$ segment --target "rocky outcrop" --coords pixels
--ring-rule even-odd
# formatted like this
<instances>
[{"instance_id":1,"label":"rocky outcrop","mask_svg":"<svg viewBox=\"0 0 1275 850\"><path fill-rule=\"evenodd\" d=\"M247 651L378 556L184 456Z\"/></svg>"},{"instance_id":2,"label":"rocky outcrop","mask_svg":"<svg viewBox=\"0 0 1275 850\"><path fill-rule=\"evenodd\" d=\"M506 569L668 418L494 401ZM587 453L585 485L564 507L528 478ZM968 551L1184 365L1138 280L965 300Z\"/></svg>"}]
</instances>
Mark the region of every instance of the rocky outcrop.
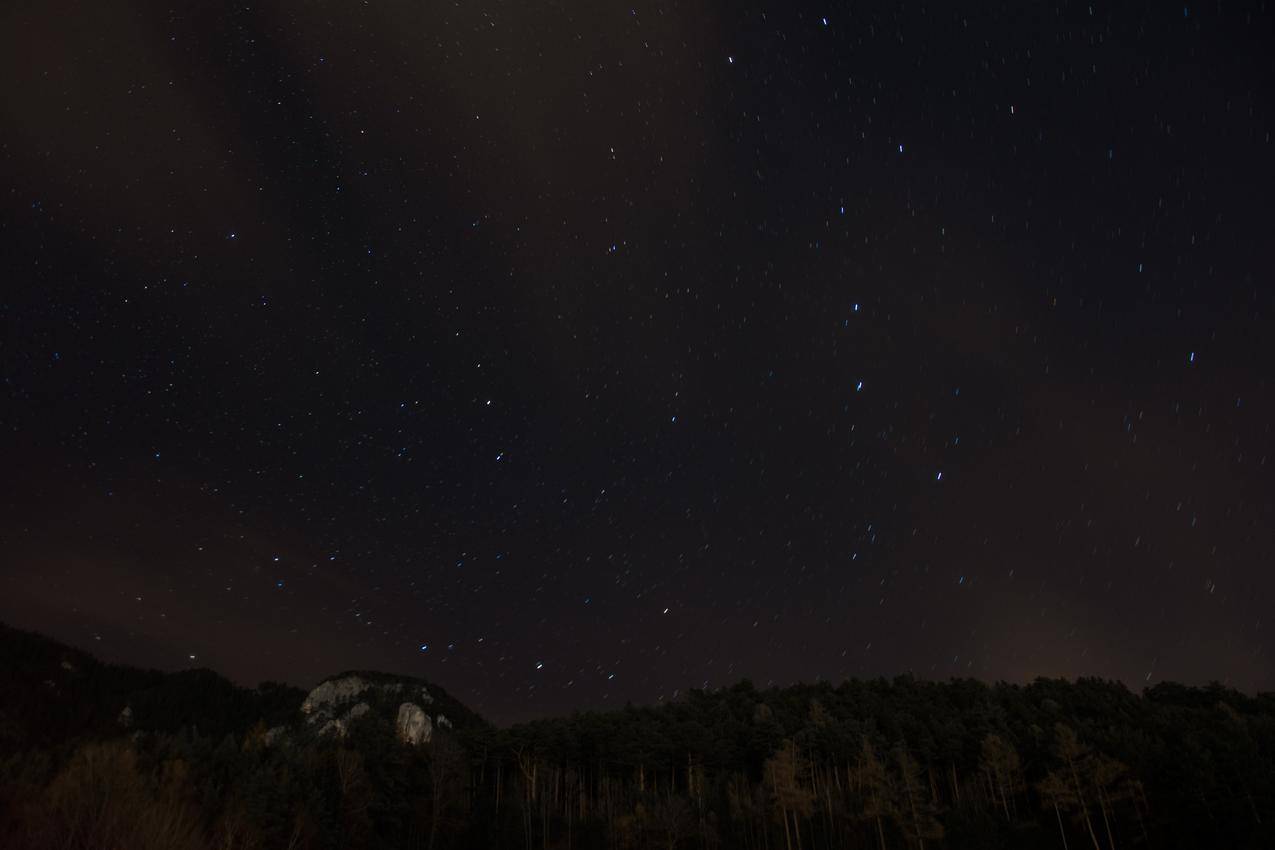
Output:
<instances>
[{"instance_id":1,"label":"rocky outcrop","mask_svg":"<svg viewBox=\"0 0 1275 850\"><path fill-rule=\"evenodd\" d=\"M420 706L409 702L400 704L396 724L396 729L399 740L410 745L428 744L432 737L433 725L429 717ZM440 723L445 718L440 717Z\"/></svg>"},{"instance_id":2,"label":"rocky outcrop","mask_svg":"<svg viewBox=\"0 0 1275 850\"><path fill-rule=\"evenodd\" d=\"M375 681L353 674L324 681L311 691L301 706L307 724L321 736L329 734L345 736L356 719L370 711L387 713L395 702L400 702L395 723L399 739L411 745L427 744L431 740L435 725L451 727L451 722L441 714L434 721L425 709L436 701L423 685L398 681Z\"/></svg>"},{"instance_id":3,"label":"rocky outcrop","mask_svg":"<svg viewBox=\"0 0 1275 850\"><path fill-rule=\"evenodd\" d=\"M335 732L339 737L343 737L348 733L351 723L368 712L371 707L366 703L361 702L356 704L341 716L328 719L319 729L319 736Z\"/></svg>"},{"instance_id":4,"label":"rocky outcrop","mask_svg":"<svg viewBox=\"0 0 1275 850\"><path fill-rule=\"evenodd\" d=\"M309 725L317 727L319 735L334 734L344 737L353 721L370 711L368 703L360 701L347 708L351 702L366 694L374 687L372 683L355 674L325 681L312 690L303 702L301 709Z\"/></svg>"},{"instance_id":5,"label":"rocky outcrop","mask_svg":"<svg viewBox=\"0 0 1275 850\"><path fill-rule=\"evenodd\" d=\"M316 722L317 716L325 712L330 713L342 704L353 700L372 687L370 683L358 676L347 676L325 681L311 691L301 706L302 712L311 717L311 722Z\"/></svg>"},{"instance_id":6,"label":"rocky outcrop","mask_svg":"<svg viewBox=\"0 0 1275 850\"><path fill-rule=\"evenodd\" d=\"M126 705L119 714L117 720L118 725L124 728L131 728L133 721L133 712L130 706Z\"/></svg>"}]
</instances>

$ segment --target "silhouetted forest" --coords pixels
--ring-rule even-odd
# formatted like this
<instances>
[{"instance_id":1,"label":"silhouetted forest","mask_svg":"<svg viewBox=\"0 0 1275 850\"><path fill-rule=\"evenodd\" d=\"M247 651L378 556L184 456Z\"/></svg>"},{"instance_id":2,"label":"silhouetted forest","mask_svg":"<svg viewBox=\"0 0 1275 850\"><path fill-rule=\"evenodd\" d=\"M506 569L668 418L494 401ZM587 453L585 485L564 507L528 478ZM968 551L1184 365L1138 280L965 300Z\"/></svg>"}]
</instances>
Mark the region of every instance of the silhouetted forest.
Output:
<instances>
[{"instance_id":1,"label":"silhouetted forest","mask_svg":"<svg viewBox=\"0 0 1275 850\"><path fill-rule=\"evenodd\" d=\"M1275 848L1275 694L1251 696L1217 685L1201 688L1163 683L1137 694L1116 682L1043 680L1024 686L963 680L935 683L908 678L759 689L745 681L727 689L689 692L676 704L575 715L498 729L429 682L376 674L357 674L370 685L342 729L322 732L301 711L306 692L277 683L242 689L209 671L164 674L111 665L38 636L0 627L0 835L6 848L232 849L237 848L582 848L743 848L747 850L821 850L825 848L1260 848ZM427 743L405 744L394 713L403 693L425 694L434 724Z\"/></svg>"}]
</instances>

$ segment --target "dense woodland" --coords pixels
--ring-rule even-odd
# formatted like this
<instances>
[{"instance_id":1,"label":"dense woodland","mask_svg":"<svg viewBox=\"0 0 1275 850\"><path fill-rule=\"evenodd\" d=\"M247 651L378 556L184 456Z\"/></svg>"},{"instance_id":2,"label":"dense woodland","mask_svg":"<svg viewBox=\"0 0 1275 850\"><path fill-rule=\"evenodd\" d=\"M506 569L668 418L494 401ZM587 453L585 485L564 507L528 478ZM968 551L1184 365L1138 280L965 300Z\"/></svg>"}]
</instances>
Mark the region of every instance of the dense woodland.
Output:
<instances>
[{"instance_id":1,"label":"dense woodland","mask_svg":"<svg viewBox=\"0 0 1275 850\"><path fill-rule=\"evenodd\" d=\"M419 747L398 742L392 713L376 705L342 736L318 736L299 719L303 691L279 684L242 689L207 671L165 674L109 665L38 636L0 628L0 831L6 848L233 850L237 848L540 848L741 848L755 850L934 848L1275 848L1275 694L1247 695L1217 685L1201 688L1164 683L1137 694L1115 682L1043 680L1024 686L963 680L936 683L907 678L760 689L745 681L724 690L690 692L677 704L574 715L501 729L490 726L434 685L429 686L455 723Z\"/></svg>"}]
</instances>

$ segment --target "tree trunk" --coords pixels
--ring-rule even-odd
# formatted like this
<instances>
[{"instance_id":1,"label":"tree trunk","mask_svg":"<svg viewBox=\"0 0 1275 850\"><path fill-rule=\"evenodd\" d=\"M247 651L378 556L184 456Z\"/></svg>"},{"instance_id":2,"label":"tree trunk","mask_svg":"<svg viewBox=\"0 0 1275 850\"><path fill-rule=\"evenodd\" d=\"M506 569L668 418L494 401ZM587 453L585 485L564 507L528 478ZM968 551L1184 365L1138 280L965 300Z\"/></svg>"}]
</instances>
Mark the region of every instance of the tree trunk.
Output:
<instances>
[{"instance_id":1,"label":"tree trunk","mask_svg":"<svg viewBox=\"0 0 1275 850\"><path fill-rule=\"evenodd\" d=\"M924 844L921 832L921 826L918 812L916 807L915 792L911 781L905 774L904 779L904 784L908 799L909 805L913 818L913 826L916 832L916 836L919 850L924 850Z\"/></svg>"},{"instance_id":2,"label":"tree trunk","mask_svg":"<svg viewBox=\"0 0 1275 850\"><path fill-rule=\"evenodd\" d=\"M1058 822L1064 850L1067 850L1067 841L1059 808L1055 800L1054 806Z\"/></svg>"},{"instance_id":3,"label":"tree trunk","mask_svg":"<svg viewBox=\"0 0 1275 850\"><path fill-rule=\"evenodd\" d=\"M1199 798L1207 813L1211 821L1215 820L1211 808L1208 803L1202 787L1197 788L1198 792Z\"/></svg>"},{"instance_id":4,"label":"tree trunk","mask_svg":"<svg viewBox=\"0 0 1275 850\"><path fill-rule=\"evenodd\" d=\"M1146 805L1146 801L1145 796L1142 791L1142 786L1140 781L1135 781L1133 788L1133 805L1138 821L1141 833L1145 844L1150 845L1149 836L1145 824L1143 809Z\"/></svg>"},{"instance_id":5,"label":"tree trunk","mask_svg":"<svg viewBox=\"0 0 1275 850\"><path fill-rule=\"evenodd\" d=\"M1109 850L1115 850L1115 845L1111 825L1108 814L1108 802L1105 797L1101 788L1098 791L1100 806L1109 841Z\"/></svg>"},{"instance_id":6,"label":"tree trunk","mask_svg":"<svg viewBox=\"0 0 1275 850\"><path fill-rule=\"evenodd\" d=\"M1073 761L1069 760L1068 764L1072 775L1075 790L1081 809L1087 829L1092 841L1095 850L1102 850L1102 849L1096 837L1084 798L1081 784Z\"/></svg>"},{"instance_id":7,"label":"tree trunk","mask_svg":"<svg viewBox=\"0 0 1275 850\"><path fill-rule=\"evenodd\" d=\"M1260 825L1262 821L1260 814L1251 793L1246 786L1242 785L1248 803L1255 822Z\"/></svg>"}]
</instances>

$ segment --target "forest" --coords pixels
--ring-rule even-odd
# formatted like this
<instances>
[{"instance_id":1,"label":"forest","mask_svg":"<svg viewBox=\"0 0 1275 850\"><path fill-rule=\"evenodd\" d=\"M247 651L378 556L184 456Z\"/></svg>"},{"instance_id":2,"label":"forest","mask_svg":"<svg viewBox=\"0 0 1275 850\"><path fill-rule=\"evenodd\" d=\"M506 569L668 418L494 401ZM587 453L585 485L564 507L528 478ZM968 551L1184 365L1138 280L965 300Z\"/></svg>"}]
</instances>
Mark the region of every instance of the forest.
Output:
<instances>
[{"instance_id":1,"label":"forest","mask_svg":"<svg viewBox=\"0 0 1275 850\"><path fill-rule=\"evenodd\" d=\"M306 692L280 683L242 688L206 669L168 674L108 664L40 636L0 627L0 831L7 849L231 850L257 848L505 848L509 850L683 848L762 850L1001 848L1275 848L1275 694L1248 695L1218 684L1196 687L1161 682L1137 694L1122 683L1092 679L990 684L970 679L934 682L907 677L762 689L745 680L723 689L687 692L674 704L575 714L497 729L430 682L431 710L445 716L425 743L409 744L395 731L395 699L372 696L339 732L316 730L302 715ZM369 673L387 695L421 681Z\"/></svg>"}]
</instances>

